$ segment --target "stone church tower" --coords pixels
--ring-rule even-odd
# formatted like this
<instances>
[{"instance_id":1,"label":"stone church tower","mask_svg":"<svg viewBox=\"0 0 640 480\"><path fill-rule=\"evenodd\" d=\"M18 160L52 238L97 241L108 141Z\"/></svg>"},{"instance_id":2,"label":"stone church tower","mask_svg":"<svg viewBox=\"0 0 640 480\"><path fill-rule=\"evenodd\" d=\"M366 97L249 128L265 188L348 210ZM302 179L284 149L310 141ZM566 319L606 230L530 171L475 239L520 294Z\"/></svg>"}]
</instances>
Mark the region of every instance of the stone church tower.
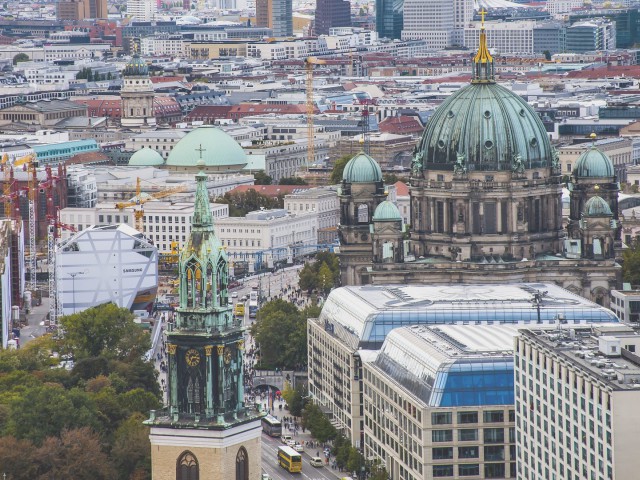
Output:
<instances>
[{"instance_id":1,"label":"stone church tower","mask_svg":"<svg viewBox=\"0 0 640 480\"><path fill-rule=\"evenodd\" d=\"M184 250L180 254L179 266L180 284L179 290L180 300L176 321L167 332L169 402L165 409L151 412L151 417L144 423L149 426L152 452L152 480L258 480L261 475L261 412L244 403L243 377L244 371L244 330L241 320L235 319L228 303L228 259L215 233L206 184L207 175L201 172L196 175L197 185L191 235Z\"/></svg>"},{"instance_id":2,"label":"stone church tower","mask_svg":"<svg viewBox=\"0 0 640 480\"><path fill-rule=\"evenodd\" d=\"M121 116L121 124L122 128L140 129L154 127L156 126L156 121L154 109L154 91L149 75L148 67L144 61L136 52L126 66L123 72L123 86L121 92L122 109Z\"/></svg>"}]
</instances>

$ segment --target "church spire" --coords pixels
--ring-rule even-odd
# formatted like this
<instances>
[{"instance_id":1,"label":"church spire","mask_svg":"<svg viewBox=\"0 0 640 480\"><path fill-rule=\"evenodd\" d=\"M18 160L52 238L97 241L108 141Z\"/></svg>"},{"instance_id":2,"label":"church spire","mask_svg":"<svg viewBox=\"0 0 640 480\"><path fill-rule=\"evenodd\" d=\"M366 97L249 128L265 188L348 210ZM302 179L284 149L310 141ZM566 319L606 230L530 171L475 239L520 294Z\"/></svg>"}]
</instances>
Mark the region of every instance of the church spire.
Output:
<instances>
[{"instance_id":1,"label":"church spire","mask_svg":"<svg viewBox=\"0 0 640 480\"><path fill-rule=\"evenodd\" d=\"M472 83L491 83L495 82L494 71L494 64L493 59L488 49L487 44L484 18L487 12L483 7L479 13L481 16L481 29L478 50L473 60L473 76Z\"/></svg>"},{"instance_id":2,"label":"church spire","mask_svg":"<svg viewBox=\"0 0 640 480\"><path fill-rule=\"evenodd\" d=\"M194 212L192 226L195 229L210 229L213 225L213 218L211 212L207 186L206 182L208 177L204 172L205 163L202 158L202 154L204 150L201 145L197 150L200 154L200 158L197 163L200 170L196 177L197 184L195 196Z\"/></svg>"}]
</instances>

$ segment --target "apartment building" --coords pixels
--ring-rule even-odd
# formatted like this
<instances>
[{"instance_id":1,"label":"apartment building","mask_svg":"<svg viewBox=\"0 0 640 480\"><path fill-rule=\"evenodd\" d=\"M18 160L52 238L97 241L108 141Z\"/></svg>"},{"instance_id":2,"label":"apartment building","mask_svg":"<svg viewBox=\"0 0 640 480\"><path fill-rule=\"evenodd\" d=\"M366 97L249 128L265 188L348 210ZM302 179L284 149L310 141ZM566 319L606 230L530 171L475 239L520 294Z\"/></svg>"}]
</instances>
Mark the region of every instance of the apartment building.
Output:
<instances>
[{"instance_id":1,"label":"apartment building","mask_svg":"<svg viewBox=\"0 0 640 480\"><path fill-rule=\"evenodd\" d=\"M640 351L640 337L630 328L625 326L584 328L576 326L561 325L556 329L544 331L523 330L516 339L514 350L516 430L518 471L517 478L523 480L547 480L551 479L576 480L592 479L599 480L636 478L639 464L636 443L640 430L637 420L637 406L640 399L640 359L636 352Z\"/></svg>"},{"instance_id":2,"label":"apartment building","mask_svg":"<svg viewBox=\"0 0 640 480\"><path fill-rule=\"evenodd\" d=\"M290 213L298 214L302 212L307 213L314 213L317 217L318 229L317 244L332 244L337 238L337 227L339 223L339 212L340 206L336 188L327 187L319 187L289 194L284 197L284 208Z\"/></svg>"}]
</instances>

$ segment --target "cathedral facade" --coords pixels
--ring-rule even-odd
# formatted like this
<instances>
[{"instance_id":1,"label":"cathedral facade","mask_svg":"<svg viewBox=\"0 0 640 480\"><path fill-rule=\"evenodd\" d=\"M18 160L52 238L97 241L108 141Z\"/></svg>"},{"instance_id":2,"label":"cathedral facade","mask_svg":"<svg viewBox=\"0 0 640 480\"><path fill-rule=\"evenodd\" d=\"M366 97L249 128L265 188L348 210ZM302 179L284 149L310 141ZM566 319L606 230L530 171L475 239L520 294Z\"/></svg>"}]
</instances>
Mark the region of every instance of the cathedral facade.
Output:
<instances>
[{"instance_id":1,"label":"cathedral facade","mask_svg":"<svg viewBox=\"0 0 640 480\"><path fill-rule=\"evenodd\" d=\"M179 258L179 287L180 303L174 324L170 324L166 333L166 341L168 356L168 404L163 410L153 411L145 424L149 426L152 452L152 480L258 480L261 476L261 419L264 413L244 403L244 330L241 319L234 318L228 300L228 258L215 233L206 184L207 175L201 171L196 177L197 185L191 235ZM204 170L204 160L199 160L198 166Z\"/></svg>"},{"instance_id":2,"label":"cathedral facade","mask_svg":"<svg viewBox=\"0 0 640 480\"><path fill-rule=\"evenodd\" d=\"M540 119L523 99L495 82L493 60L486 46L486 35L482 29L479 49L473 61L473 78L470 84L449 97L431 117L414 152L410 182L411 225L402 225L401 218L384 200L381 172L375 161L364 162L362 153L352 159L345 168L341 190L340 259L343 285L437 283L553 282L587 298L608 306L609 290L619 285L622 270L615 260L615 247L619 245L617 196L619 188L610 159L594 147L584 153L575 166L570 184L571 210L568 228L563 227L561 202L562 186L558 156Z\"/></svg>"}]
</instances>

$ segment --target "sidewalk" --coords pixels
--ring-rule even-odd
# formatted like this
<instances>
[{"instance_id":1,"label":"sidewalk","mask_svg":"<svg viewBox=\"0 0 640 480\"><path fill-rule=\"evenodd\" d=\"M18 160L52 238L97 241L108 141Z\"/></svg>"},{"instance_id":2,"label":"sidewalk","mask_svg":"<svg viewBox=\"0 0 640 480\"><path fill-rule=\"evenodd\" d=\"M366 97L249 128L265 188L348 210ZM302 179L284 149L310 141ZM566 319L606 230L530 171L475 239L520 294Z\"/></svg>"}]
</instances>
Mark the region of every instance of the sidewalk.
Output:
<instances>
[{"instance_id":1,"label":"sidewalk","mask_svg":"<svg viewBox=\"0 0 640 480\"><path fill-rule=\"evenodd\" d=\"M26 315L27 325L21 328L20 333L20 345L24 345L34 338L39 337L46 333L46 328L44 324L49 312L49 301L48 297L42 297L42 301L41 305L32 307L30 313Z\"/></svg>"}]
</instances>

